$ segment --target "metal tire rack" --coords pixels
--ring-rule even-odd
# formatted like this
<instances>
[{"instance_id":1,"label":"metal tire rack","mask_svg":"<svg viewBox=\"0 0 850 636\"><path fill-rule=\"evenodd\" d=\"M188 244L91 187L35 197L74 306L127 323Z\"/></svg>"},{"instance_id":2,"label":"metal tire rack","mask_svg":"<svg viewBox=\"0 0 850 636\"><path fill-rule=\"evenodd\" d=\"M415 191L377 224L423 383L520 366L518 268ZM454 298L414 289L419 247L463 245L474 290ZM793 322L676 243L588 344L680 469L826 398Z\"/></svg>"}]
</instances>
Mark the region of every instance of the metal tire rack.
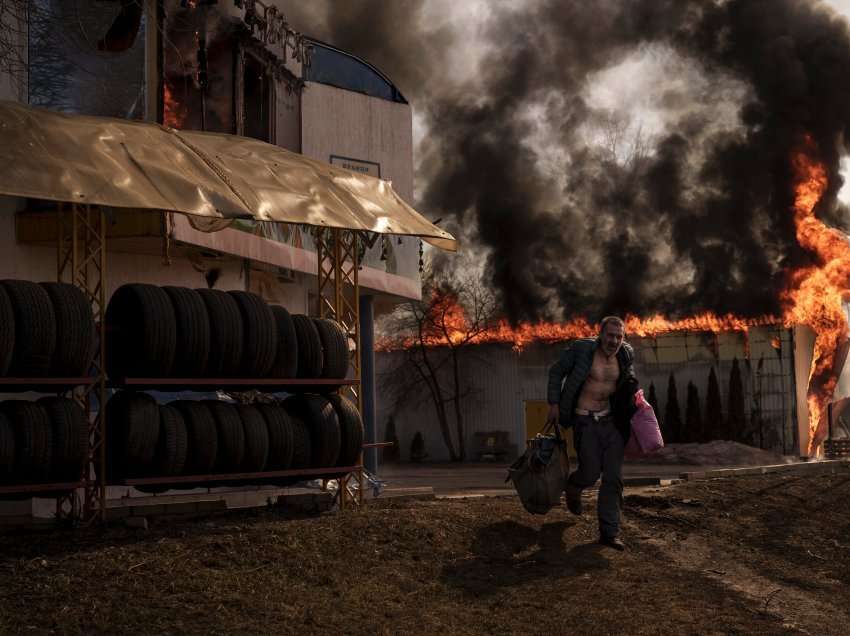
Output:
<instances>
[{"instance_id":1,"label":"metal tire rack","mask_svg":"<svg viewBox=\"0 0 850 636\"><path fill-rule=\"evenodd\" d=\"M117 381L107 380L105 365L105 333L103 321L108 300L106 286L107 221L102 207L81 203L57 203L57 281L71 283L83 291L91 304L97 329L97 351L91 376L83 378L0 378L0 388L15 389L36 385L57 387L57 393L70 394L83 408L89 420L89 448L85 471L78 482L12 485L0 487L0 496L45 493L56 499L56 519L88 525L106 521L107 497L105 472L108 425L103 415L107 388L149 388L172 385L210 388L223 386L280 387L303 385L341 385L340 392L348 391L362 413L359 321L358 238L356 231L333 228L318 228L315 233L318 256L318 292L320 317L333 319L340 323L348 337L352 377L345 380L309 379L267 379L225 378L217 379L133 378ZM363 465L361 452L355 466L320 468L251 473L125 479L121 483L128 486L174 483L233 482L296 476L332 476L340 481L335 497L341 511L351 504L362 505ZM360 486L356 494L349 489L352 477L356 478Z\"/></svg>"},{"instance_id":2,"label":"metal tire rack","mask_svg":"<svg viewBox=\"0 0 850 636\"><path fill-rule=\"evenodd\" d=\"M42 377L36 378L0 378L0 387L7 390L31 390L32 386L55 387L58 394L68 394L81 405L89 417L89 450L84 472L75 482L9 485L0 487L0 495L32 495L45 494L56 499L56 520L91 522L102 520L105 507L105 486L92 479L92 468L96 462L105 462L104 425L100 417L92 417L94 398L101 405L105 397L104 332L99 328L97 334L97 350L93 365L94 373L87 377L73 378ZM84 292L92 307L95 323L100 325L105 309L106 224L104 211L89 205L57 203L57 281L73 284ZM83 490L82 507L79 495L79 489Z\"/></svg>"}]
</instances>

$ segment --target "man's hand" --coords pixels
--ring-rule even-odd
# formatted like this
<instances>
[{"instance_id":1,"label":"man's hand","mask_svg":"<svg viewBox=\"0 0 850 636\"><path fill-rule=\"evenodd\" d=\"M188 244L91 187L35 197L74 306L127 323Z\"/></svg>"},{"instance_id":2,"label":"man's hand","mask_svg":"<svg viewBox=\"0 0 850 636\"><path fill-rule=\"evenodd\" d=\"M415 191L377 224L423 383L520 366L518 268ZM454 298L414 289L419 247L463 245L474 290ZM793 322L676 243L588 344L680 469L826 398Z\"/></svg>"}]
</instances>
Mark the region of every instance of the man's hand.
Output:
<instances>
[{"instance_id":1,"label":"man's hand","mask_svg":"<svg viewBox=\"0 0 850 636\"><path fill-rule=\"evenodd\" d=\"M557 425L559 418L559 404L550 404L546 419L546 425Z\"/></svg>"}]
</instances>

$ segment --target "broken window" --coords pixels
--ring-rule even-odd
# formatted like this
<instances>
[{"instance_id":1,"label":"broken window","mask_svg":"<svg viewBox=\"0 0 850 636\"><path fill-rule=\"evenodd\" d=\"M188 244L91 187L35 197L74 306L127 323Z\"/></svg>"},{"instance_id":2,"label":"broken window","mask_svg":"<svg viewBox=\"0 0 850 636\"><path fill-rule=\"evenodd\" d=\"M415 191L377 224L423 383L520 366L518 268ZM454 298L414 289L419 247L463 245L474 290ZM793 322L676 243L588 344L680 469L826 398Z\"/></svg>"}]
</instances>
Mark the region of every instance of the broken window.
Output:
<instances>
[{"instance_id":1,"label":"broken window","mask_svg":"<svg viewBox=\"0 0 850 636\"><path fill-rule=\"evenodd\" d=\"M275 141L271 138L274 94L272 83L274 78L268 73L266 64L247 51L243 58L243 79L242 83L243 95L243 118L244 126L243 135L268 142Z\"/></svg>"}]
</instances>

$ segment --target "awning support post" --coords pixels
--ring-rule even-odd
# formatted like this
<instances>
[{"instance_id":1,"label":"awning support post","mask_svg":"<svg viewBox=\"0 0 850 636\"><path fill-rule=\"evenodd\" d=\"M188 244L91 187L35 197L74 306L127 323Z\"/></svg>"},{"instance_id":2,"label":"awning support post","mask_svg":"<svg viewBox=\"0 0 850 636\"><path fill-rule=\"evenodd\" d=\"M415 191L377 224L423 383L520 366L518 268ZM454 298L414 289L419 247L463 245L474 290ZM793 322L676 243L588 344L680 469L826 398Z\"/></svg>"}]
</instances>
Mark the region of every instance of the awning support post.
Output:
<instances>
[{"instance_id":1,"label":"awning support post","mask_svg":"<svg viewBox=\"0 0 850 636\"><path fill-rule=\"evenodd\" d=\"M88 459L83 477L84 495L82 522L89 523L104 521L106 508L105 453L106 423L102 413L106 397L105 347L104 317L106 306L106 225L105 214L102 208L85 204L60 204L58 210L57 281L70 283L79 288L90 302L97 327L98 351L93 364L94 382L74 390L73 395L88 414L90 424L89 437L90 442ZM97 405L97 414L93 415L95 401ZM72 510L76 510L76 504L72 503Z\"/></svg>"},{"instance_id":2,"label":"awning support post","mask_svg":"<svg viewBox=\"0 0 850 636\"><path fill-rule=\"evenodd\" d=\"M362 363L361 374L362 415L364 425L365 443L374 444L377 440L376 411L375 368L374 339L374 319L373 296L366 295L360 297L361 343L361 359ZM364 464L367 470L373 474L377 473L377 448L373 446L364 450Z\"/></svg>"},{"instance_id":3,"label":"awning support post","mask_svg":"<svg viewBox=\"0 0 850 636\"><path fill-rule=\"evenodd\" d=\"M350 358L348 376L360 381L361 373L359 278L359 253L357 232L335 228L317 228L316 235L318 270L318 306L319 317L332 319L339 323L347 335ZM359 412L363 413L362 391L359 383L341 389L349 392ZM339 480L340 510L344 510L346 501L349 497L348 486L349 477L345 476ZM362 472L362 452L358 462L358 472ZM356 503L362 500L362 487L358 494L358 499L351 502Z\"/></svg>"}]
</instances>

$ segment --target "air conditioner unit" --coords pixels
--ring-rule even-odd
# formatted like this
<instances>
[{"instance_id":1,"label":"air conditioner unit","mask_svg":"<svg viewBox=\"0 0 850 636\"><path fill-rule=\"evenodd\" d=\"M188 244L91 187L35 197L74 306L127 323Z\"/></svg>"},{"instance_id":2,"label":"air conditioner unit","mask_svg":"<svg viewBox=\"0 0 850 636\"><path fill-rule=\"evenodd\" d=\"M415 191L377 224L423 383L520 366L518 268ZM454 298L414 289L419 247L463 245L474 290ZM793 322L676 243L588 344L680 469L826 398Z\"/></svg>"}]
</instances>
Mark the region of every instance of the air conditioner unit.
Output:
<instances>
[{"instance_id":1,"label":"air conditioner unit","mask_svg":"<svg viewBox=\"0 0 850 636\"><path fill-rule=\"evenodd\" d=\"M278 282L287 284L292 283L297 283L297 271L287 268L278 268L277 274L276 279L277 277Z\"/></svg>"}]
</instances>

